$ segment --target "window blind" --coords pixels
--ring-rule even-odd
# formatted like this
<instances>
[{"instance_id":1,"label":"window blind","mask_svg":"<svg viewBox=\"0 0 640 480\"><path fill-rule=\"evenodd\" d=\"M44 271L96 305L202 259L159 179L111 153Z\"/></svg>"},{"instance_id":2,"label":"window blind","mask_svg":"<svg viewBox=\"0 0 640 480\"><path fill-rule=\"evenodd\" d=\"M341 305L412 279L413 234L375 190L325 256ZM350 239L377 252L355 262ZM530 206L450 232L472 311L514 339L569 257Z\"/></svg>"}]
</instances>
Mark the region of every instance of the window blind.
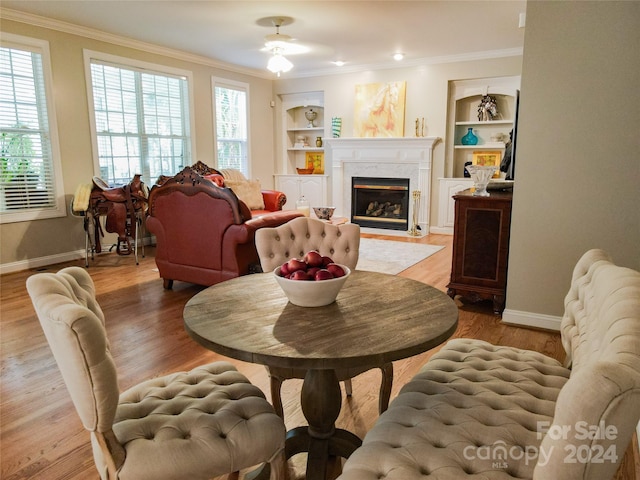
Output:
<instances>
[{"instance_id":1,"label":"window blind","mask_svg":"<svg viewBox=\"0 0 640 480\"><path fill-rule=\"evenodd\" d=\"M59 208L56 201L56 187L50 138L42 55L38 52L16 48L0 47L0 187L1 193L0 210L4 213L18 213L24 211Z\"/></svg>"},{"instance_id":2,"label":"window blind","mask_svg":"<svg viewBox=\"0 0 640 480\"><path fill-rule=\"evenodd\" d=\"M92 59L91 64L91 77L100 174L104 180L113 185L126 184L136 174L141 174L144 181L150 185L161 175L174 175L185 165L191 164L189 129L188 88L186 78L111 64Z\"/></svg>"},{"instance_id":3,"label":"window blind","mask_svg":"<svg viewBox=\"0 0 640 480\"><path fill-rule=\"evenodd\" d=\"M215 99L216 127L217 164L218 169L236 169L242 171L245 176L249 177L248 158L247 93L245 88L225 85L215 85L214 92Z\"/></svg>"}]
</instances>

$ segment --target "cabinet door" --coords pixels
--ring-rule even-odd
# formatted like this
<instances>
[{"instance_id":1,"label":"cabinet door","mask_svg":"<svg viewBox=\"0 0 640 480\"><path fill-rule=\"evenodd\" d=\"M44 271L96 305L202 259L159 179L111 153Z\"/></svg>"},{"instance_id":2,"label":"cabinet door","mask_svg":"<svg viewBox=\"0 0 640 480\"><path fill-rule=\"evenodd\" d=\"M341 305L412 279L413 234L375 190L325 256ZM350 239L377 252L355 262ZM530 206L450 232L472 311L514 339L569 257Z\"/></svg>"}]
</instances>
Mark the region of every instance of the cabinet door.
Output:
<instances>
[{"instance_id":1,"label":"cabinet door","mask_svg":"<svg viewBox=\"0 0 640 480\"><path fill-rule=\"evenodd\" d=\"M310 207L330 206L325 203L327 202L326 195L326 177L309 175L301 178L300 180L301 184L301 193L310 203Z\"/></svg>"},{"instance_id":2,"label":"cabinet door","mask_svg":"<svg viewBox=\"0 0 640 480\"><path fill-rule=\"evenodd\" d=\"M464 190L473 186L473 180L464 178L454 178L450 179L441 179L440 185L439 216L440 225L438 226L453 228L455 221L455 203L453 196Z\"/></svg>"},{"instance_id":3,"label":"cabinet door","mask_svg":"<svg viewBox=\"0 0 640 480\"><path fill-rule=\"evenodd\" d=\"M299 177L296 175L281 175L276 177L276 189L283 192L288 199L283 207L284 210L294 210L296 207L296 202L300 196L300 186Z\"/></svg>"}]
</instances>

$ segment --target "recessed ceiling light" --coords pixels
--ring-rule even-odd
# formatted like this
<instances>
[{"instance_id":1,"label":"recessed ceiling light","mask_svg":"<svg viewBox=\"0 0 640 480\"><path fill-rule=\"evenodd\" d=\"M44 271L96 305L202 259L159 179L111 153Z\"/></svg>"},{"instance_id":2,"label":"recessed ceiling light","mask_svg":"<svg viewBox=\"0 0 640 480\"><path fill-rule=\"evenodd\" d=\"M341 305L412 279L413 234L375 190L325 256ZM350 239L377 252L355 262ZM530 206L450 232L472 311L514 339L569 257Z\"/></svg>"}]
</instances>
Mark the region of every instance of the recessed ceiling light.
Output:
<instances>
[{"instance_id":1,"label":"recessed ceiling light","mask_svg":"<svg viewBox=\"0 0 640 480\"><path fill-rule=\"evenodd\" d=\"M344 63L346 62L339 60L337 61L333 61L332 63L337 66L340 67L346 64Z\"/></svg>"},{"instance_id":2,"label":"recessed ceiling light","mask_svg":"<svg viewBox=\"0 0 640 480\"><path fill-rule=\"evenodd\" d=\"M404 58L404 54L399 52L393 55L394 60L399 61L403 59Z\"/></svg>"}]
</instances>

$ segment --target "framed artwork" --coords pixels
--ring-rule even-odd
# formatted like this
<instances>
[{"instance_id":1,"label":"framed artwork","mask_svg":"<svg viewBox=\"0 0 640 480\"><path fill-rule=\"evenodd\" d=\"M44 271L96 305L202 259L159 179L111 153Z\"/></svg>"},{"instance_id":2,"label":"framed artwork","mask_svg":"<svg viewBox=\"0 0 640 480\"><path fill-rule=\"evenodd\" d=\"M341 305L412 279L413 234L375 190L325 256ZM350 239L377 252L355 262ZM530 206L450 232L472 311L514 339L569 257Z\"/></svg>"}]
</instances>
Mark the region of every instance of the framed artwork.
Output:
<instances>
[{"instance_id":1,"label":"framed artwork","mask_svg":"<svg viewBox=\"0 0 640 480\"><path fill-rule=\"evenodd\" d=\"M404 137L404 131L406 81L365 84L356 85L355 100L354 133L355 137Z\"/></svg>"},{"instance_id":2,"label":"framed artwork","mask_svg":"<svg viewBox=\"0 0 640 480\"><path fill-rule=\"evenodd\" d=\"M502 157L502 151L474 151L473 153L472 164L482 166L496 166L496 170L492 178L498 178L500 175L500 170L499 170Z\"/></svg>"},{"instance_id":3,"label":"framed artwork","mask_svg":"<svg viewBox=\"0 0 640 480\"><path fill-rule=\"evenodd\" d=\"M324 152L306 152L305 161L306 168L313 168L313 174L324 174Z\"/></svg>"}]
</instances>

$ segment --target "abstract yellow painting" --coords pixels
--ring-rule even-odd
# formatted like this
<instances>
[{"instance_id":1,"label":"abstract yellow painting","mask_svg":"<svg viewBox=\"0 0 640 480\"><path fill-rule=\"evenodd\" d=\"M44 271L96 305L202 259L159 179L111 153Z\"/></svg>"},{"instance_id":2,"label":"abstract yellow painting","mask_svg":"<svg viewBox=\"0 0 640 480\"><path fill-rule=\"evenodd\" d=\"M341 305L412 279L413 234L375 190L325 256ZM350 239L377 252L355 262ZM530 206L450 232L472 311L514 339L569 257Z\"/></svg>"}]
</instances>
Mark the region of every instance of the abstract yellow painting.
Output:
<instances>
[{"instance_id":1,"label":"abstract yellow painting","mask_svg":"<svg viewBox=\"0 0 640 480\"><path fill-rule=\"evenodd\" d=\"M354 133L355 137L404 137L404 131L406 81L356 85L355 100Z\"/></svg>"},{"instance_id":2,"label":"abstract yellow painting","mask_svg":"<svg viewBox=\"0 0 640 480\"><path fill-rule=\"evenodd\" d=\"M324 154L320 152L306 152L306 168L313 168L313 174L324 174Z\"/></svg>"}]
</instances>

